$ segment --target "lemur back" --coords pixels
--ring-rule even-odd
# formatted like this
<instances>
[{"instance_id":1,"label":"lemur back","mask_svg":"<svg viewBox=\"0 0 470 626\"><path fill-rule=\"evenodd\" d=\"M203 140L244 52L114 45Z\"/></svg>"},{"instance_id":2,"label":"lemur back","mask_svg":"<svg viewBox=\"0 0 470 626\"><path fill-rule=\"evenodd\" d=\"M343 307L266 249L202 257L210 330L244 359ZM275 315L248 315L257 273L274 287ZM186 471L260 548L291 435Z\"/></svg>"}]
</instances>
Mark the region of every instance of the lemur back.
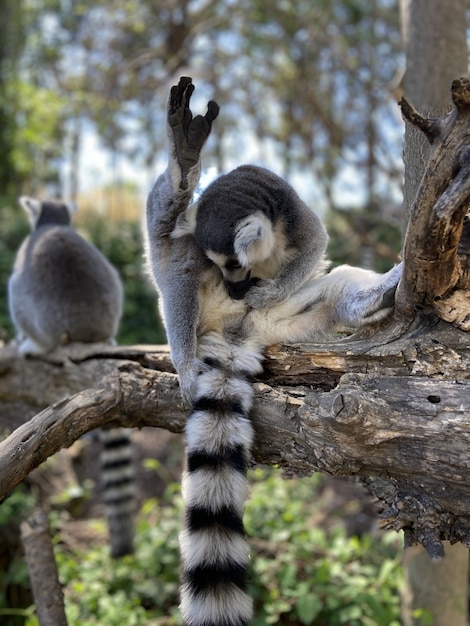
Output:
<instances>
[{"instance_id":1,"label":"lemur back","mask_svg":"<svg viewBox=\"0 0 470 626\"><path fill-rule=\"evenodd\" d=\"M116 271L99 251L79 235L70 225L70 212L66 204L51 202L43 202L23 197L20 202L29 215L33 230L20 247L9 282L9 306L12 319L17 329L22 353L46 353L63 343L111 341L116 335L122 310L122 286Z\"/></svg>"},{"instance_id":2,"label":"lemur back","mask_svg":"<svg viewBox=\"0 0 470 626\"><path fill-rule=\"evenodd\" d=\"M384 275L343 265L327 275L324 255L328 238L318 217L305 205L287 183L261 167L243 166L213 182L195 205L190 203L200 175L200 153L218 113L218 105L210 101L206 115L193 117L188 105L194 88L190 78L181 78L179 84L171 89L168 110L169 161L167 170L157 179L147 201L147 256L160 297L160 304L183 398L192 408L186 427L187 461L183 479L183 495L186 509L184 527L180 536L182 568L181 611L186 626L248 626L253 614L252 601L247 593L246 574L249 556L242 518L247 489L246 476L254 436L250 419L253 398L252 378L260 372L264 349L273 343L315 340L342 324L356 326L382 319L390 313L401 270L400 265Z\"/></svg>"},{"instance_id":3,"label":"lemur back","mask_svg":"<svg viewBox=\"0 0 470 626\"><path fill-rule=\"evenodd\" d=\"M63 203L22 197L19 202L28 214L32 232L23 242L18 252L8 286L10 315L17 330L20 354L35 355L49 352L62 344L73 342L112 342L116 336L122 311L123 290L118 273L99 250L82 238L71 226L71 208ZM132 551L134 505L133 471L129 433L124 429L110 429L101 431L102 446L101 460L104 498L110 533L112 555L119 556Z\"/></svg>"}]
</instances>

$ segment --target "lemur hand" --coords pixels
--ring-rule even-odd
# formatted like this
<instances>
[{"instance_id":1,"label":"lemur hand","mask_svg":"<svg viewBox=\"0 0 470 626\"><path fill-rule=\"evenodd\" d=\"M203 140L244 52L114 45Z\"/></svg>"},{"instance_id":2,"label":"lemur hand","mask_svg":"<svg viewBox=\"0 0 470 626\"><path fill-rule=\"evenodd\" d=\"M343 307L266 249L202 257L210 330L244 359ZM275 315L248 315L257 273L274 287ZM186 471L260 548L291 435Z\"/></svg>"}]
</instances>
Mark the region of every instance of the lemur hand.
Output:
<instances>
[{"instance_id":1,"label":"lemur hand","mask_svg":"<svg viewBox=\"0 0 470 626\"><path fill-rule=\"evenodd\" d=\"M187 188L187 176L190 169L199 162L200 152L211 131L212 122L218 117L219 107L215 101L209 101L206 114L193 117L189 106L191 97L194 90L191 77L181 77L178 85L172 87L168 104L168 125L173 136L176 155L181 168L182 176L182 187Z\"/></svg>"},{"instance_id":2,"label":"lemur hand","mask_svg":"<svg viewBox=\"0 0 470 626\"><path fill-rule=\"evenodd\" d=\"M248 305L255 309L259 309L272 306L284 300L288 295L278 284L275 280L260 280L248 290L244 298Z\"/></svg>"},{"instance_id":3,"label":"lemur hand","mask_svg":"<svg viewBox=\"0 0 470 626\"><path fill-rule=\"evenodd\" d=\"M197 393L197 385L198 377L202 372L207 370L207 367L200 359L194 358L183 366L178 368L180 391L185 405L190 408L193 404Z\"/></svg>"}]
</instances>

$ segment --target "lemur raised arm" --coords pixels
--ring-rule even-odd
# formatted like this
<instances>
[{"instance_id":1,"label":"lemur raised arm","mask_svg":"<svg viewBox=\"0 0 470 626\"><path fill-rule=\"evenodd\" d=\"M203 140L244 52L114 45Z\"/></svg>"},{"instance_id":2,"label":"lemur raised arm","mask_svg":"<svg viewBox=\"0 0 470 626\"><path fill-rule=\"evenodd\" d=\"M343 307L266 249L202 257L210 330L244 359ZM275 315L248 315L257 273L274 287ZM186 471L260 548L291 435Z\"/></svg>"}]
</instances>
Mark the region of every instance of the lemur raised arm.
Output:
<instances>
[{"instance_id":1,"label":"lemur raised arm","mask_svg":"<svg viewBox=\"0 0 470 626\"><path fill-rule=\"evenodd\" d=\"M400 265L384 275L343 265L327 275L324 257L328 237L318 217L302 202L290 185L269 171L256 166L243 166L211 183L195 205L190 203L200 175L200 153L220 109L210 101L206 115L193 118L189 105L194 87L190 78L183 78L171 91L168 108L169 163L166 172L159 177L149 195L147 206L147 255L159 294L173 361L179 374L182 397L193 405L187 424L187 468L183 478L183 492L186 508L185 526L180 536L182 566L181 611L187 626L246 626L252 618L252 602L246 591L245 573L249 556L242 520L246 489L246 475L253 435L249 417L254 393L248 379L260 372L264 349L273 343L315 340L342 324L355 326L381 319L390 313L401 272Z\"/></svg>"}]
</instances>

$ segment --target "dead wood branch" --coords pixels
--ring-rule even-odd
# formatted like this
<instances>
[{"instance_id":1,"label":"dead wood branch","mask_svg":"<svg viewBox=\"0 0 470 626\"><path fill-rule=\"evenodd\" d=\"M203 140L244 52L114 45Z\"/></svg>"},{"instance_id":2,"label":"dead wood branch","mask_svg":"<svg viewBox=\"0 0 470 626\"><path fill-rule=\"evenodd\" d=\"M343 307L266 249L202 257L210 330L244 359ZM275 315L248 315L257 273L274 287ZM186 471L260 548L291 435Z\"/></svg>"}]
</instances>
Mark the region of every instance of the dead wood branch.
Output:
<instances>
[{"instance_id":1,"label":"dead wood branch","mask_svg":"<svg viewBox=\"0 0 470 626\"><path fill-rule=\"evenodd\" d=\"M39 509L32 514L21 526L22 540L25 552L25 556L37 611L38 619L40 626L67 626L63 593L59 580L52 544L47 514L43 510Z\"/></svg>"},{"instance_id":2,"label":"dead wood branch","mask_svg":"<svg viewBox=\"0 0 470 626\"><path fill-rule=\"evenodd\" d=\"M450 319L467 331L470 327L468 306L469 300L468 295L454 297L456 287L469 293L470 285L468 275L462 266L458 254L458 247L462 236L464 220L470 201L470 81L464 78L453 81L452 96L455 107L445 118L425 120L408 102L402 100L402 114L413 124L423 130L432 144L431 156L412 207L403 252L405 264L404 276L397 292L396 306L397 314L411 320L417 309L437 304L437 311L445 317L447 307L450 312L445 318Z\"/></svg>"},{"instance_id":3,"label":"dead wood branch","mask_svg":"<svg viewBox=\"0 0 470 626\"><path fill-rule=\"evenodd\" d=\"M470 350L468 335L430 317L423 317L409 336L392 339L387 329L382 329L382 345L377 345L377 336L354 341L280 347L274 346L267 355L265 376L256 384L257 398L253 419L257 435L254 457L259 463L278 464L288 473L300 475L319 470L332 474L382 477L380 481L372 482L372 489L383 503L383 525L405 529L411 541L418 539L436 551L441 539L470 541L470 468L468 464L470 381L466 379L470 366ZM25 392L18 380L34 381L32 374L40 365L42 373L41 386L26 391L38 403L50 401L51 387L47 381L61 378L60 394L68 385L76 385L83 367L87 373L90 387L72 396L60 399L17 429L0 444L0 495L4 496L35 467L62 447L66 447L87 431L111 423L134 427L153 426L181 433L187 413L180 400L176 374L155 369L155 362L169 368L168 353L160 348L113 348L104 346L72 347L70 359L65 348L49 356L47 361L12 359L9 349L5 361L0 350L0 397L8 388L10 395ZM98 371L109 372L103 378Z\"/></svg>"}]
</instances>

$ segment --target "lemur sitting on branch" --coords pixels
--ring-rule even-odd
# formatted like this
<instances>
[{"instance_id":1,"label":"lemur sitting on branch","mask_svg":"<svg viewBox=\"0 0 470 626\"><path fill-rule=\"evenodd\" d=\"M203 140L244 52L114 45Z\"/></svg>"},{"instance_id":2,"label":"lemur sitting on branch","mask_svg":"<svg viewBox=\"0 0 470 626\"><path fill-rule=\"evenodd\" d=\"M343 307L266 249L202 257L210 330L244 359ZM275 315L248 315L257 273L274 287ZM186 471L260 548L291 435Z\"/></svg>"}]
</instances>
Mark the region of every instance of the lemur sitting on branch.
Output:
<instances>
[{"instance_id":1,"label":"lemur sitting on branch","mask_svg":"<svg viewBox=\"0 0 470 626\"><path fill-rule=\"evenodd\" d=\"M84 239L71 227L72 206L61 202L39 200L23 196L19 202L28 215L32 231L19 248L8 286L10 315L16 328L20 355L41 355L69 342L114 342L122 311L123 289L118 273L99 250ZM135 500L133 453L129 429L107 428L99 431L102 443L101 464L101 475L108 522L112 557L118 557L133 552Z\"/></svg>"},{"instance_id":2,"label":"lemur sitting on branch","mask_svg":"<svg viewBox=\"0 0 470 626\"><path fill-rule=\"evenodd\" d=\"M339 325L359 326L385 318L392 310L395 290L401 275L400 264L384 275L344 265L326 274L327 264L324 258L328 237L318 217L306 206L287 182L263 168L245 165L217 179L202 194L197 204L191 202L201 171L200 153L220 109L212 100L205 115L193 117L189 106L194 87L190 78L183 77L171 90L168 108L169 163L165 172L159 177L149 195L147 206L147 255L160 300L172 356L184 400L193 407L186 426L187 466L183 478L183 495L185 502L185 524L180 536L182 566L181 613L187 626L245 626L252 619L252 601L247 593L245 576L249 555L242 519L247 490L246 475L253 439L250 413L254 397L250 379L262 371L263 350L271 344L311 341L327 335Z\"/></svg>"}]
</instances>

